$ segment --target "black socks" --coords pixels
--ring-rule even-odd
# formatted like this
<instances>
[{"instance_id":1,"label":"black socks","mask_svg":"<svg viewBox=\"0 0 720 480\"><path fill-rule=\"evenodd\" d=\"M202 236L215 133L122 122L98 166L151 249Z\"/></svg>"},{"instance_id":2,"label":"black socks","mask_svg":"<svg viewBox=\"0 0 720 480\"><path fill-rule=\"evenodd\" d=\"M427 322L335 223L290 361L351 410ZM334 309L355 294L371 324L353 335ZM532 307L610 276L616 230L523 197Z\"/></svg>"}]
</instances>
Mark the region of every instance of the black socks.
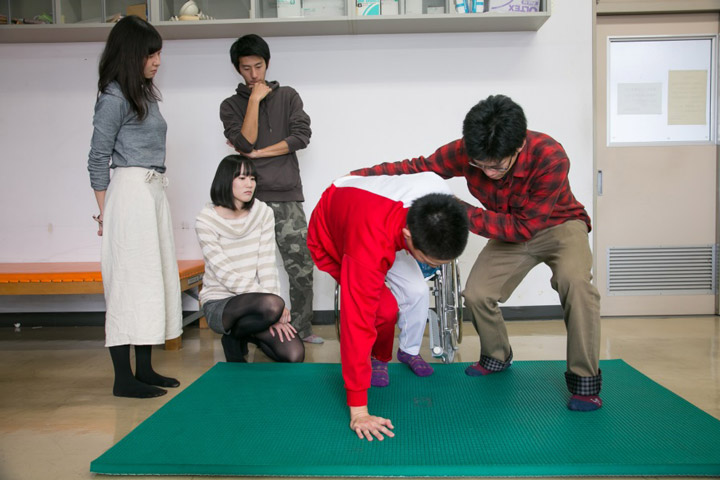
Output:
<instances>
[{"instance_id":1,"label":"black socks","mask_svg":"<svg viewBox=\"0 0 720 480\"><path fill-rule=\"evenodd\" d=\"M130 364L130 345L125 345L109 347L109 349L115 372L115 379L113 389L113 394L120 397L143 398L152 398L167 394L165 390L156 386L173 387L179 386L179 382L175 379L159 375L151 368L151 345L135 346L136 358L136 373L134 377Z\"/></svg>"},{"instance_id":2,"label":"black socks","mask_svg":"<svg viewBox=\"0 0 720 480\"><path fill-rule=\"evenodd\" d=\"M152 345L135 345L136 365L136 369L135 378L145 384L173 388L180 386L180 382L176 379L169 377L164 377L153 370L151 363Z\"/></svg>"}]
</instances>

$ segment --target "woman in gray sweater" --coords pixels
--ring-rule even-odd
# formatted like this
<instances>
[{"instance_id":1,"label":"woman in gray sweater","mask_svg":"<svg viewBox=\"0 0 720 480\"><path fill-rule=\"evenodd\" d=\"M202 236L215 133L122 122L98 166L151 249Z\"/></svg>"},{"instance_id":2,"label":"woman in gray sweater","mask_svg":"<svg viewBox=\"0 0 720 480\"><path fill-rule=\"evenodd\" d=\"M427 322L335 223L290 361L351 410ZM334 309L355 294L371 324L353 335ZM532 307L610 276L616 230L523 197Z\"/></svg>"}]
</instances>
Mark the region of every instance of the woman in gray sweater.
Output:
<instances>
[{"instance_id":1,"label":"woman in gray sweater","mask_svg":"<svg viewBox=\"0 0 720 480\"><path fill-rule=\"evenodd\" d=\"M179 279L169 207L164 190L167 185L165 159L166 124L158 108L159 93L152 81L160 65L162 38L153 26L136 16L128 16L119 21L110 32L99 66L98 96L93 121L94 128L88 162L91 185L95 194L100 213L95 219L99 226L98 235L102 236L101 264L106 307L106 345L109 349L115 372L113 394L117 396L143 398L155 397L167 393L162 387L178 387L179 381L160 375L153 370L151 363L152 346L180 336L182 332L182 316ZM136 367L134 376L130 364L130 344L135 346Z\"/></svg>"}]
</instances>

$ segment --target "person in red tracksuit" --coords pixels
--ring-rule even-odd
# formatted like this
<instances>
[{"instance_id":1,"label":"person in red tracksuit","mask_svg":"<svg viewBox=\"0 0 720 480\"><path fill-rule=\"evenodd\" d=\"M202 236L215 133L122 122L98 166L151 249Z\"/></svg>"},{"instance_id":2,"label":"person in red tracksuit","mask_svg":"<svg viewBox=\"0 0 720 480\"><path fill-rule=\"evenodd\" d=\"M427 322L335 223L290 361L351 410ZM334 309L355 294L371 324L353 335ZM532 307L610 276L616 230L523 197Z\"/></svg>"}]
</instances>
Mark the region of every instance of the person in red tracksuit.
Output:
<instances>
[{"instance_id":1,"label":"person in red tracksuit","mask_svg":"<svg viewBox=\"0 0 720 480\"><path fill-rule=\"evenodd\" d=\"M469 230L465 208L452 196L441 192L447 192L442 179L432 172L406 176L342 177L325 190L311 216L308 229L308 246L314 262L319 269L330 274L341 285L340 344L342 371L350 414L350 427L361 438L383 440L384 436L394 436L390 419L369 415L367 391L371 384L378 386L378 377L388 383L387 363L391 358L398 308L397 301L385 283L387 274L394 262L398 251L405 249L418 260L432 266L447 263L460 255L466 246Z\"/></svg>"}]
</instances>

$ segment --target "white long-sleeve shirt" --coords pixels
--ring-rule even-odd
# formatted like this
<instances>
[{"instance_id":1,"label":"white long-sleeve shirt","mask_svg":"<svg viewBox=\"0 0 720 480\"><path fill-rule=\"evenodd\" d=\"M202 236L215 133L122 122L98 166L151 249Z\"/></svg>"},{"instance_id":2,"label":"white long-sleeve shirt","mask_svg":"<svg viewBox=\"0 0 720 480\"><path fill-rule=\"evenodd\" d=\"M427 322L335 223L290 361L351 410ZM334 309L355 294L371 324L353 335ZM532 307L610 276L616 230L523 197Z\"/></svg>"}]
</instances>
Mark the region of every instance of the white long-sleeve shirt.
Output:
<instances>
[{"instance_id":1,"label":"white long-sleeve shirt","mask_svg":"<svg viewBox=\"0 0 720 480\"><path fill-rule=\"evenodd\" d=\"M275 223L272 209L262 202L256 199L247 216L233 220L223 219L215 210L212 204L206 205L196 218L196 231L205 262L205 274L203 280L203 287L200 292L200 302L204 303L211 300L218 300L244 293L256 292L280 294L280 289L276 259L276 248L274 228Z\"/></svg>"}]
</instances>

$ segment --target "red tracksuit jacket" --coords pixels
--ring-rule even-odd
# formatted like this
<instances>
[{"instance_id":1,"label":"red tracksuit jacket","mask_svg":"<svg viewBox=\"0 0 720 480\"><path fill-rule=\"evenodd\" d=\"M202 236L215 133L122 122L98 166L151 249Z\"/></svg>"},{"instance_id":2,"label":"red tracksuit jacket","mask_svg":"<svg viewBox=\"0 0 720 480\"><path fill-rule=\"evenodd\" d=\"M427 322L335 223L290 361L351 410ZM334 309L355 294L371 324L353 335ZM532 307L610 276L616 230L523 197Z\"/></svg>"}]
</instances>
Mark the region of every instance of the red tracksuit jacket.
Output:
<instances>
[{"instance_id":1,"label":"red tracksuit jacket","mask_svg":"<svg viewBox=\"0 0 720 480\"><path fill-rule=\"evenodd\" d=\"M349 406L367 405L367 391L370 386L371 369L370 354L383 361L391 360L395 325L398 310L397 303L385 283L385 276L395 261L396 252L407 247L402 231L406 224L408 208L414 199L429 193L451 193L444 181L434 173L426 172L414 175L361 177L354 176L338 179L323 194L311 216L308 229L308 246L316 266L331 275L341 286L341 355L342 369Z\"/></svg>"}]
</instances>

